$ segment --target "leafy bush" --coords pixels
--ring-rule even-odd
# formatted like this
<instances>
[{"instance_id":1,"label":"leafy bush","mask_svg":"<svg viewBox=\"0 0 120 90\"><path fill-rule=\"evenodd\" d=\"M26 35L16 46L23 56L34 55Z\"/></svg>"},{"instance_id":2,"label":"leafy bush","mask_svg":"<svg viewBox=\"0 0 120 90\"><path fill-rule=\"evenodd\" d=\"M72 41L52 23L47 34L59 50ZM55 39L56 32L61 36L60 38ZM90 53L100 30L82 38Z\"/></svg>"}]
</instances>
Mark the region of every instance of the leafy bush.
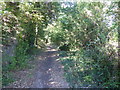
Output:
<instances>
[{"instance_id":1,"label":"leafy bush","mask_svg":"<svg viewBox=\"0 0 120 90\"><path fill-rule=\"evenodd\" d=\"M4 72L6 71L2 72L2 85L5 86L14 81L13 74L9 72Z\"/></svg>"},{"instance_id":2,"label":"leafy bush","mask_svg":"<svg viewBox=\"0 0 120 90\"><path fill-rule=\"evenodd\" d=\"M12 72L11 71L25 68L27 65L28 60L29 60L28 56L26 52L28 48L27 44L25 42L21 41L21 43L20 41L15 50L15 56L7 56L7 58L3 57L3 62L8 62L5 64L3 63L2 69L3 71L2 78L3 86L7 85L12 82L14 81L14 79L12 75Z\"/></svg>"},{"instance_id":3,"label":"leafy bush","mask_svg":"<svg viewBox=\"0 0 120 90\"><path fill-rule=\"evenodd\" d=\"M55 33L51 34L51 41L55 43L53 44L59 45L63 42L67 41L66 40L64 36L64 33L60 32Z\"/></svg>"},{"instance_id":4,"label":"leafy bush","mask_svg":"<svg viewBox=\"0 0 120 90\"><path fill-rule=\"evenodd\" d=\"M86 50L82 49L73 54L74 53L68 53L66 57L66 54L65 56L61 58L62 64L64 65L65 75L68 82L70 82L70 86L75 88L82 87L91 87L96 88L100 87L101 88L105 88L118 87L117 77L116 79L115 77L117 76L115 72L114 73L113 64L114 61L110 61L109 58L109 57L106 53L104 48L101 53L101 49L95 48L97 49L94 49L90 50L92 49Z\"/></svg>"}]
</instances>

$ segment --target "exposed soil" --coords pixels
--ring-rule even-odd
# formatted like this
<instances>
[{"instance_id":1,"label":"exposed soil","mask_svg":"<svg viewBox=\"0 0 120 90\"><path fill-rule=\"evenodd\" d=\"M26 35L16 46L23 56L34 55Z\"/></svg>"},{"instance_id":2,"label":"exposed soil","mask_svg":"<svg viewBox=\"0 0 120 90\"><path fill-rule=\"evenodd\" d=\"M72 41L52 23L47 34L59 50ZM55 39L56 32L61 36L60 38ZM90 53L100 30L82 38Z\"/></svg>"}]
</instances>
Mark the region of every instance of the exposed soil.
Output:
<instances>
[{"instance_id":1,"label":"exposed soil","mask_svg":"<svg viewBox=\"0 0 120 90\"><path fill-rule=\"evenodd\" d=\"M65 79L64 76L64 74L63 67L58 59L59 57L58 55L59 51L58 51L52 47L51 46L47 46L47 47L46 51L45 51L41 53L38 52L38 55L36 56L36 60L34 60L31 62L31 66L32 68L28 70L28 69L16 72L15 73L16 78L17 76L17 81L14 82L8 86L6 87L9 88L69 88L68 84ZM34 65L34 69L33 67Z\"/></svg>"}]
</instances>

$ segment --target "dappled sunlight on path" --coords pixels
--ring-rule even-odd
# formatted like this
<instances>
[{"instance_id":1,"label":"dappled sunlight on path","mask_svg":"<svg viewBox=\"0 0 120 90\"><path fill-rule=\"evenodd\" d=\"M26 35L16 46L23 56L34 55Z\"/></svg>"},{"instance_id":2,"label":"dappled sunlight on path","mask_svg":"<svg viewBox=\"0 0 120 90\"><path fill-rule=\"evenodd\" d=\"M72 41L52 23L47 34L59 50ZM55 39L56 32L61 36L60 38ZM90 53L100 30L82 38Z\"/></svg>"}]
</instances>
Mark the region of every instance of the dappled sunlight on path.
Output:
<instances>
[{"instance_id":1,"label":"dappled sunlight on path","mask_svg":"<svg viewBox=\"0 0 120 90\"><path fill-rule=\"evenodd\" d=\"M19 88L17 87L30 88L67 88L69 87L67 82L66 81L64 77L63 67L58 59L59 57L59 51L56 51L58 50L54 48L56 47L50 46L48 45L45 51L41 53L38 54L36 58L36 59L33 64L34 64L35 68L33 69L31 73L32 73L31 77L27 77L26 75L22 77L20 81L14 82L10 87L14 88L13 87Z\"/></svg>"}]
</instances>

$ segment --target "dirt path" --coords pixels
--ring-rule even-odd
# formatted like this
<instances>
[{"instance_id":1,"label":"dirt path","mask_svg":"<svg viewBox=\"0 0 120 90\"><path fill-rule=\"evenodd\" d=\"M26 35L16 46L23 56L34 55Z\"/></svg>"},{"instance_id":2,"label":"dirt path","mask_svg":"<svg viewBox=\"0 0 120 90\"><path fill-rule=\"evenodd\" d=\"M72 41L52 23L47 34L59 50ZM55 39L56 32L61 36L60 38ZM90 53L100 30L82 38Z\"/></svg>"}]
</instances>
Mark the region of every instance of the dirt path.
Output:
<instances>
[{"instance_id":1,"label":"dirt path","mask_svg":"<svg viewBox=\"0 0 120 90\"><path fill-rule=\"evenodd\" d=\"M41 55L37 55L36 59L38 60L33 61L35 62L30 64L32 64L36 67L33 69L21 71L15 74L19 77L19 81L14 82L14 83L7 87L14 88L67 88L69 87L68 84L65 79L63 73L64 75L63 68L63 67L58 60L59 56L58 55L59 52L57 50L53 49L53 47L48 46L46 51L42 53L39 54Z\"/></svg>"}]
</instances>

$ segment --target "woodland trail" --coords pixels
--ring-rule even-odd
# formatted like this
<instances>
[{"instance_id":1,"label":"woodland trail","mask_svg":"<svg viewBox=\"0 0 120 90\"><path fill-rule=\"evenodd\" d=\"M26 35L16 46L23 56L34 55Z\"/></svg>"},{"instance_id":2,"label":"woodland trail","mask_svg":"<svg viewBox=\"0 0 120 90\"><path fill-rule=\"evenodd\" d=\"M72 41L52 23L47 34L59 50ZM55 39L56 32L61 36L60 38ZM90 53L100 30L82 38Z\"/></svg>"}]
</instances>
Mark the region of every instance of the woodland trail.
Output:
<instances>
[{"instance_id":1,"label":"woodland trail","mask_svg":"<svg viewBox=\"0 0 120 90\"><path fill-rule=\"evenodd\" d=\"M65 79L63 75L64 74L63 67L59 61L58 60L59 56L58 55L59 51L55 50L53 47L49 46L48 45L46 51L43 52L37 55L36 60L35 60L31 63L33 67L33 64L35 68L30 70L24 70L16 73L17 77L19 77L19 80L15 81L15 82L8 86L8 88L69 88L68 84Z\"/></svg>"}]
</instances>

